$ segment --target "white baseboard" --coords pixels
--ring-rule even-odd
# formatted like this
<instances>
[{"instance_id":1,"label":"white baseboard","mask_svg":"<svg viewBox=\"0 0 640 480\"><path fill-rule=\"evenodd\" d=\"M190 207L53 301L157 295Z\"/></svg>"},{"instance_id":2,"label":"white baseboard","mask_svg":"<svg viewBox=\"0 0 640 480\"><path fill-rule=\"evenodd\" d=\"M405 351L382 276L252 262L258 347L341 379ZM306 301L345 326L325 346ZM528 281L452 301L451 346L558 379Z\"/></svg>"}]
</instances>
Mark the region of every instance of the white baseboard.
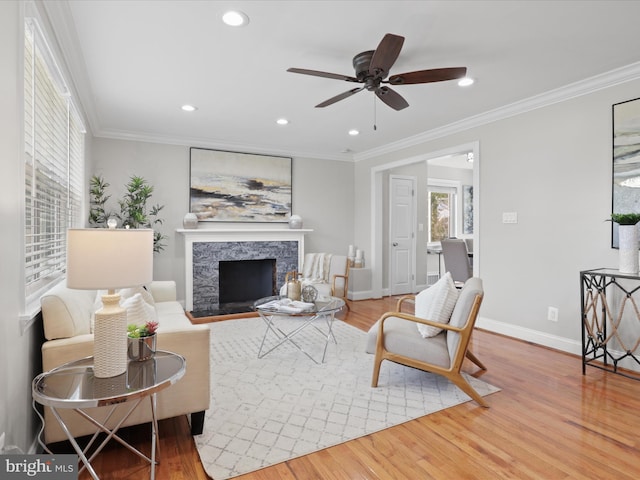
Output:
<instances>
[{"instance_id":1,"label":"white baseboard","mask_svg":"<svg viewBox=\"0 0 640 480\"><path fill-rule=\"evenodd\" d=\"M537 344L565 352L581 356L582 352L581 342L572 339L566 338L535 330L502 322L479 316L476 322L476 327L490 331Z\"/></svg>"},{"instance_id":2,"label":"white baseboard","mask_svg":"<svg viewBox=\"0 0 640 480\"><path fill-rule=\"evenodd\" d=\"M370 290L366 291L361 291L355 292L349 291L346 297L350 300L355 300L353 301L361 300L365 300L373 298L373 292Z\"/></svg>"},{"instance_id":3,"label":"white baseboard","mask_svg":"<svg viewBox=\"0 0 640 480\"><path fill-rule=\"evenodd\" d=\"M581 358L582 354L582 345L581 341L566 338L542 332L489 319L485 317L478 317L476 324L477 327L485 330L526 341L543 346L575 355ZM632 358L628 357L618 361L618 367L630 370L636 372L640 372L640 367ZM609 353L616 358L621 358L625 353L613 349L609 349Z\"/></svg>"}]
</instances>

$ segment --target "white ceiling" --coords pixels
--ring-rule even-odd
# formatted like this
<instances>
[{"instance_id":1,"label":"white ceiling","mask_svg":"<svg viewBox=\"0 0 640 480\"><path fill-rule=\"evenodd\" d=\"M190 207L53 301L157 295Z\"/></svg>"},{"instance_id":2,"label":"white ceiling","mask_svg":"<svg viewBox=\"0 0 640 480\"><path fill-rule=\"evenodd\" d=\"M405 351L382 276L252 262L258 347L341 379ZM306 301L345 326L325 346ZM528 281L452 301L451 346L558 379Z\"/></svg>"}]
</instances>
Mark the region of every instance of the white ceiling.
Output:
<instances>
[{"instance_id":1,"label":"white ceiling","mask_svg":"<svg viewBox=\"0 0 640 480\"><path fill-rule=\"evenodd\" d=\"M233 150L350 160L392 146L471 117L530 102L532 97L560 89L570 93L572 84L590 79L589 88L640 77L640 2L636 1L132 1L44 1L92 130L95 136L138 139ZM291 66L354 76L351 60L356 53L374 49L386 32L405 36L405 43L391 74L431 68L465 66L477 83L464 89L453 82L392 87L410 103L408 108L395 112L366 90L321 110L313 105L355 87L352 83L285 72ZM229 9L241 10L250 17L250 24L239 29L222 24L221 15ZM189 115L179 108L187 102L199 108ZM283 116L291 122L283 128L274 122ZM346 134L352 127L362 132L356 138ZM618 74L595 77L612 71Z\"/></svg>"}]
</instances>

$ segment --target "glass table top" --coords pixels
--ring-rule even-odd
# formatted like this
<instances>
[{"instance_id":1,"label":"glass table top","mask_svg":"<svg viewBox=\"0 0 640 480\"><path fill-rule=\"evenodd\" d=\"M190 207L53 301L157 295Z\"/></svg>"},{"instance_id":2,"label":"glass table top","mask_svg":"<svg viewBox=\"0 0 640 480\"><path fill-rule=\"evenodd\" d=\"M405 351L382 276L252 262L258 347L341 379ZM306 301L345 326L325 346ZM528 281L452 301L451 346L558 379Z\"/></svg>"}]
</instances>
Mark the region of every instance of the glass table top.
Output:
<instances>
[{"instance_id":1,"label":"glass table top","mask_svg":"<svg viewBox=\"0 0 640 480\"><path fill-rule=\"evenodd\" d=\"M307 303L300 307L305 309L301 311L293 311L285 306L285 308L278 308L278 302L287 300L287 296L268 296L255 301L253 305L254 310L270 314L279 314L293 316L302 316L315 315L321 313L334 313L342 309L345 305L344 299L336 297L328 297L318 298L314 303ZM294 306L303 304L303 301L298 304L294 302Z\"/></svg>"},{"instance_id":2,"label":"glass table top","mask_svg":"<svg viewBox=\"0 0 640 480\"><path fill-rule=\"evenodd\" d=\"M157 351L154 358L142 362L129 360L126 372L118 376L107 378L96 378L93 373L93 357L88 357L62 365L48 372L41 373L32 382L32 392L34 400L43 405L65 408L86 408L117 404L152 394L177 382L185 374L186 360L182 356L171 352Z\"/></svg>"}]
</instances>

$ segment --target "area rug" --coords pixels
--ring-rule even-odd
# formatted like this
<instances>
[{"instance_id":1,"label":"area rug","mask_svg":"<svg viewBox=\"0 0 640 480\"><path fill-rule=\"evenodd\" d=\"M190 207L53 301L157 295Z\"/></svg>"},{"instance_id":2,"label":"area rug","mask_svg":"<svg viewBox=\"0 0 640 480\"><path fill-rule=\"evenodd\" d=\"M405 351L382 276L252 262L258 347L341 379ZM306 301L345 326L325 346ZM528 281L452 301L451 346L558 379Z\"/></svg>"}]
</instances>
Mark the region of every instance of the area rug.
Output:
<instances>
[{"instance_id":1,"label":"area rug","mask_svg":"<svg viewBox=\"0 0 640 480\"><path fill-rule=\"evenodd\" d=\"M283 345L261 359L257 356L266 327L261 317L211 323L211 405L206 414L203 434L195 437L196 445L207 474L215 480L224 480L351 440L471 400L468 396L443 377L383 361L378 388L370 387L373 356L364 352L366 333L339 320L334 321L333 331L337 342L329 342L325 363L318 365L290 344ZM321 358L324 340L316 329L306 328L296 338L299 345L316 358ZM473 387L483 396L500 390L473 377L467 377ZM287 331L301 320L286 318L280 319L282 330ZM266 341L272 344L275 337L269 336Z\"/></svg>"}]
</instances>

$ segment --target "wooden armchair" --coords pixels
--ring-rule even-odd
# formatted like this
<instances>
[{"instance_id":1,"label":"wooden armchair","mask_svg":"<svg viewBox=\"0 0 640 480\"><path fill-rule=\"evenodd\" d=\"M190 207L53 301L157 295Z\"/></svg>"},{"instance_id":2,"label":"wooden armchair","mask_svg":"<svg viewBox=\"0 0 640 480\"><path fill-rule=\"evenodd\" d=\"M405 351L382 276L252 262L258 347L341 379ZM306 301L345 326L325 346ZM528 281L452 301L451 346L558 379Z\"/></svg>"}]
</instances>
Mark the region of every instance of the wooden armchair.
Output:
<instances>
[{"instance_id":1,"label":"wooden armchair","mask_svg":"<svg viewBox=\"0 0 640 480\"><path fill-rule=\"evenodd\" d=\"M484 408L489 406L460 373L464 359L468 358L482 369L487 369L468 348L470 340L484 293L481 279L473 277L465 283L456 302L449 324L443 324L402 312L403 303L411 300L412 296L401 297L398 302L397 311L385 313L369 331L367 342L367 352L375 354L372 382L372 387L377 387L381 363L386 360L441 375L447 378ZM416 323L439 327L444 330L433 337L423 338L416 327Z\"/></svg>"},{"instance_id":2,"label":"wooden armchair","mask_svg":"<svg viewBox=\"0 0 640 480\"><path fill-rule=\"evenodd\" d=\"M300 272L287 272L285 279L285 284L281 287L280 294L286 296L286 284L291 279L294 274L299 275L301 280L302 286L311 285L317 289L320 296L334 296L344 299L348 308L347 299L349 272L349 267L346 255L339 255L324 253L310 253L305 255L303 267Z\"/></svg>"}]
</instances>

